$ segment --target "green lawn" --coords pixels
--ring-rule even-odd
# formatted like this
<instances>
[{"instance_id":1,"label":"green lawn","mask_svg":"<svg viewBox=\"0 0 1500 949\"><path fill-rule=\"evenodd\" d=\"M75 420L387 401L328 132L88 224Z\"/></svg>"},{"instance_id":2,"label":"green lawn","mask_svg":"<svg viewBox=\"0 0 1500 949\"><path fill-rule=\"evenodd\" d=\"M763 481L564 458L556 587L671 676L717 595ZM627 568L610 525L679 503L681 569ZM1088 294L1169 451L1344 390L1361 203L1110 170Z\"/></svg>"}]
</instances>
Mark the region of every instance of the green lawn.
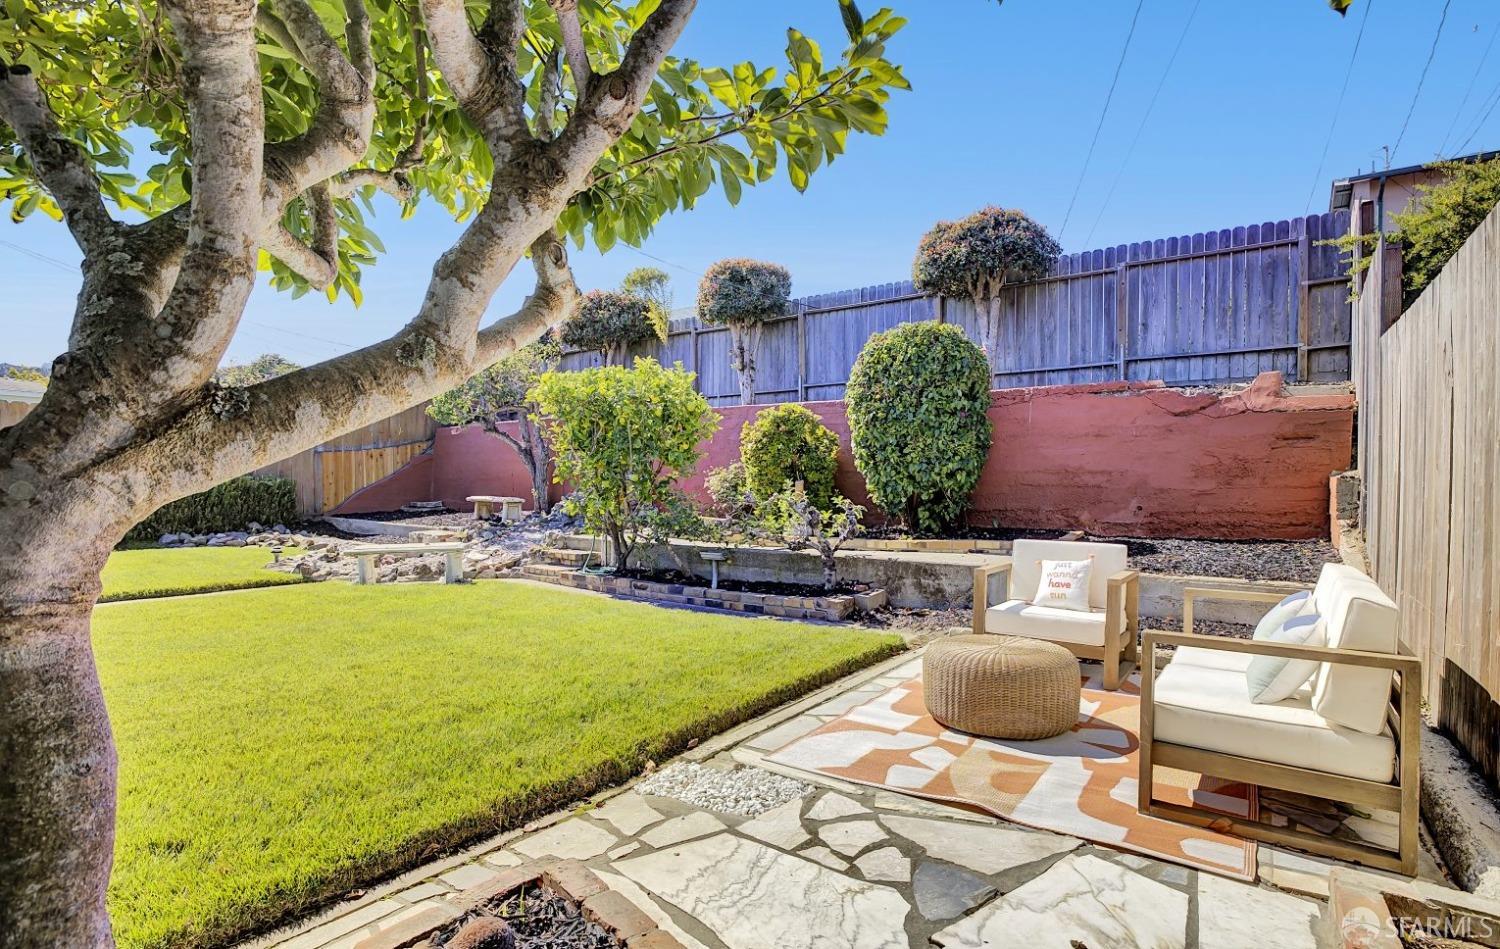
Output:
<instances>
[{"instance_id":1,"label":"green lawn","mask_svg":"<svg viewBox=\"0 0 1500 949\"><path fill-rule=\"evenodd\" d=\"M116 603L96 610L93 635L120 756L120 811L111 911L122 946L217 945L422 859L426 854L519 822L625 778L686 745L899 649L899 637L869 631L670 610L571 591L500 581L464 585L319 583L222 595Z\"/></svg>"},{"instance_id":2,"label":"green lawn","mask_svg":"<svg viewBox=\"0 0 1500 949\"><path fill-rule=\"evenodd\" d=\"M153 547L117 550L112 553L102 573L103 587L101 601L107 601L168 596L290 584L302 582L301 576L263 569L273 559L269 549L257 546L238 547L157 548ZM285 555L301 552L289 549Z\"/></svg>"}]
</instances>

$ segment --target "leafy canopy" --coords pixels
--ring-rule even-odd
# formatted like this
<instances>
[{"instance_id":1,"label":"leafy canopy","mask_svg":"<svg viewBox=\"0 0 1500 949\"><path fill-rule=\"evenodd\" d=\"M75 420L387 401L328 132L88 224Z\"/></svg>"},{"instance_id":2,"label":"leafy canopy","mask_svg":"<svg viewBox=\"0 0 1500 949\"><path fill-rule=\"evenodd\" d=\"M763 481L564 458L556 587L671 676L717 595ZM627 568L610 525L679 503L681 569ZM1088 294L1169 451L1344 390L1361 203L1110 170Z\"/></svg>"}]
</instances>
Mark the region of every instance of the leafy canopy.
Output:
<instances>
[{"instance_id":1,"label":"leafy canopy","mask_svg":"<svg viewBox=\"0 0 1500 949\"><path fill-rule=\"evenodd\" d=\"M698 315L703 321L713 324L745 324L761 322L784 315L789 305L791 278L787 269L777 264L741 258L731 258L716 262L707 269L699 285L697 300Z\"/></svg>"},{"instance_id":2,"label":"leafy canopy","mask_svg":"<svg viewBox=\"0 0 1500 949\"><path fill-rule=\"evenodd\" d=\"M1020 211L989 206L957 221L939 222L921 238L913 266L913 282L916 289L979 301L990 297L1004 284L1034 280L1046 275L1062 249L1044 228Z\"/></svg>"},{"instance_id":3,"label":"leafy canopy","mask_svg":"<svg viewBox=\"0 0 1500 949\"><path fill-rule=\"evenodd\" d=\"M616 566L624 566L634 545L651 532L663 513L678 509L682 499L674 483L693 471L700 457L698 445L715 431L720 419L694 387L694 375L679 366L667 370L653 359L642 357L629 369L612 365L573 372L550 372L543 376L531 394L555 457L555 480L572 485L574 493L567 502L572 513L583 515L587 528L606 533L615 543Z\"/></svg>"},{"instance_id":4,"label":"leafy canopy","mask_svg":"<svg viewBox=\"0 0 1500 949\"><path fill-rule=\"evenodd\" d=\"M916 321L871 336L853 366L846 395L854 459L874 502L888 513L905 519L909 529L932 535L954 525L966 510L990 448L991 426L988 418L990 371L982 350L953 325Z\"/></svg>"},{"instance_id":5,"label":"leafy canopy","mask_svg":"<svg viewBox=\"0 0 1500 949\"><path fill-rule=\"evenodd\" d=\"M889 90L910 88L899 67L886 58L886 44L906 22L885 8L866 18L847 0L841 0L847 43L827 58L818 42L789 28L783 65L760 66L748 61L719 66L668 56L631 128L599 159L588 187L564 211L558 227L580 246L590 240L603 252L621 241L638 246L668 212L692 208L717 182L730 204L738 203L744 188L769 180L781 167L798 190L806 189L811 174L843 153L849 133L883 134ZM186 202L191 144L186 121L181 56L158 0L7 0L0 21L0 61L32 68L66 134L88 149L107 200L126 211L150 218ZM432 65L411 0L368 0L375 63L376 132L365 165L384 172L399 167L411 190L403 217L422 200L434 200L459 221L482 206L493 170L493 156ZM526 25L517 62L532 119L542 137L563 126L576 103L576 90L562 62L559 24L545 0L526 0ZM316 83L279 39L268 33L258 36L268 139L286 141L307 129L317 109ZM588 57L598 74L617 68L629 38L656 5L653 1L581 0L578 6ZM359 274L384 249L371 224L373 186L336 201L341 230L339 278L327 293L360 301ZM37 211L58 219L60 211L38 182L9 129L0 126L0 201L18 221ZM306 281L264 253L261 262L278 287L305 293ZM308 0L334 35L341 36L344 14L340 0ZM289 206L285 222L297 237L312 237L312 217L300 199ZM477 25L486 4L470 2L470 14ZM146 155L134 149L145 138Z\"/></svg>"},{"instance_id":6,"label":"leafy canopy","mask_svg":"<svg viewBox=\"0 0 1500 949\"><path fill-rule=\"evenodd\" d=\"M509 355L458 386L434 398L426 410L428 415L443 425L463 425L492 418L498 413L526 405L529 392L545 373L555 369L561 357L561 348L556 340L549 334Z\"/></svg>"},{"instance_id":7,"label":"leafy canopy","mask_svg":"<svg viewBox=\"0 0 1500 949\"><path fill-rule=\"evenodd\" d=\"M825 426L813 412L799 404L783 404L765 410L743 426L741 436L741 454L745 475L745 486L757 499L765 500L802 482L807 499L816 507L827 507L834 493L839 443L837 435Z\"/></svg>"},{"instance_id":8,"label":"leafy canopy","mask_svg":"<svg viewBox=\"0 0 1500 949\"><path fill-rule=\"evenodd\" d=\"M561 328L561 343L572 349L609 352L654 338L665 339L665 324L654 321L651 304L642 297L623 291L593 290L581 297L573 313Z\"/></svg>"},{"instance_id":9,"label":"leafy canopy","mask_svg":"<svg viewBox=\"0 0 1500 949\"><path fill-rule=\"evenodd\" d=\"M246 364L223 366L215 374L215 378L221 385L239 387L248 386L280 376L300 368L297 364L276 353L265 353Z\"/></svg>"}]
</instances>

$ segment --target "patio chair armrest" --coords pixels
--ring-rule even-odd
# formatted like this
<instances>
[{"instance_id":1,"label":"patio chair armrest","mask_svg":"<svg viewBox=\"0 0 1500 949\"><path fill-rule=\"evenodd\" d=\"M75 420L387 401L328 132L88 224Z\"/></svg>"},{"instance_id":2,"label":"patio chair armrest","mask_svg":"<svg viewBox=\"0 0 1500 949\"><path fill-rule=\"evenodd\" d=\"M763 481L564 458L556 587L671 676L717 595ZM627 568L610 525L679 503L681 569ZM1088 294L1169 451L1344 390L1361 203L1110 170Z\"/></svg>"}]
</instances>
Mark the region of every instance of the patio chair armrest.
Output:
<instances>
[{"instance_id":1,"label":"patio chair armrest","mask_svg":"<svg viewBox=\"0 0 1500 949\"><path fill-rule=\"evenodd\" d=\"M1335 647L1282 643L1259 640L1243 640L1220 636L1205 636L1154 630L1148 630L1144 635L1145 662L1150 665L1155 648L1159 645L1186 646L1255 655L1307 660L1365 667L1383 668L1402 673L1420 674L1421 660L1406 653L1381 653Z\"/></svg>"},{"instance_id":2,"label":"patio chair armrest","mask_svg":"<svg viewBox=\"0 0 1500 949\"><path fill-rule=\"evenodd\" d=\"M1106 622L1111 633L1129 634L1133 635L1138 624L1139 571L1131 568L1118 571L1107 578Z\"/></svg>"},{"instance_id":3,"label":"patio chair armrest","mask_svg":"<svg viewBox=\"0 0 1500 949\"><path fill-rule=\"evenodd\" d=\"M991 602L991 584L998 577L1004 576L1008 579L1013 563L1010 557L1002 557L991 563L974 569L973 612L973 629L975 633L984 633L984 615Z\"/></svg>"},{"instance_id":4,"label":"patio chair armrest","mask_svg":"<svg viewBox=\"0 0 1500 949\"><path fill-rule=\"evenodd\" d=\"M1183 591L1183 633L1191 635L1192 631L1195 601L1211 599L1251 602L1277 603L1288 595L1279 591L1263 591L1227 588L1197 587L1186 587ZM1312 589L1305 585L1302 589Z\"/></svg>"}]
</instances>

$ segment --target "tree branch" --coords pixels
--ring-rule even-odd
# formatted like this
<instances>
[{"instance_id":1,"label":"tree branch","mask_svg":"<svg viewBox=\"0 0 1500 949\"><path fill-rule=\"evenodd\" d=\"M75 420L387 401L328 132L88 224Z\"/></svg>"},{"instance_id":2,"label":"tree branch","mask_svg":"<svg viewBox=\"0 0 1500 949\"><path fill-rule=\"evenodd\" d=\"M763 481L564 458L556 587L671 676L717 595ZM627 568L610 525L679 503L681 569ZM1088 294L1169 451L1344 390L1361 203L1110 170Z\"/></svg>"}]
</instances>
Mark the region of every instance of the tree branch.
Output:
<instances>
[{"instance_id":1,"label":"tree branch","mask_svg":"<svg viewBox=\"0 0 1500 949\"><path fill-rule=\"evenodd\" d=\"M314 237L311 244L305 243L279 222L261 242L261 248L279 259L284 264L303 277L314 289L325 290L337 279L339 266L338 249L339 227L330 189L324 184L309 189L304 198L313 220Z\"/></svg>"},{"instance_id":2,"label":"tree branch","mask_svg":"<svg viewBox=\"0 0 1500 949\"><path fill-rule=\"evenodd\" d=\"M549 231L531 245L532 263L537 276L536 288L516 313L496 321L478 332L474 365L489 366L541 336L547 330L561 325L573 307L580 294L567 260L566 249L561 239Z\"/></svg>"},{"instance_id":3,"label":"tree branch","mask_svg":"<svg viewBox=\"0 0 1500 949\"><path fill-rule=\"evenodd\" d=\"M577 10L577 0L547 0L558 21L563 46L569 68L573 76L578 97L581 101L586 95L594 75L588 60L586 47Z\"/></svg>"},{"instance_id":4,"label":"tree branch","mask_svg":"<svg viewBox=\"0 0 1500 949\"><path fill-rule=\"evenodd\" d=\"M462 108L476 119L495 108L495 87L488 55L470 27L463 0L420 0L423 19L434 57L445 79L454 92Z\"/></svg>"},{"instance_id":5,"label":"tree branch","mask_svg":"<svg viewBox=\"0 0 1500 949\"><path fill-rule=\"evenodd\" d=\"M62 134L40 88L27 67L0 65L0 119L10 126L27 154L40 181L59 206L75 240L86 255L94 256L105 250L117 233L118 226L106 210L91 163L82 149Z\"/></svg>"}]
</instances>

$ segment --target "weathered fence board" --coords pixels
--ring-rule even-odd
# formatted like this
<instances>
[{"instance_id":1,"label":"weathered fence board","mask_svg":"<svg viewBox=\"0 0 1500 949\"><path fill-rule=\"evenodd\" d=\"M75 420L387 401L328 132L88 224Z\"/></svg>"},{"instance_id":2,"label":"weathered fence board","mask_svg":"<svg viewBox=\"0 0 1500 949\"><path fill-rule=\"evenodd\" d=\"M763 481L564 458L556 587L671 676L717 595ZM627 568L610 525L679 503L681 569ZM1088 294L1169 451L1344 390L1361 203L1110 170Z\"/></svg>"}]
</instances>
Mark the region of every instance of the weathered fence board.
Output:
<instances>
[{"instance_id":1,"label":"weathered fence board","mask_svg":"<svg viewBox=\"0 0 1500 949\"><path fill-rule=\"evenodd\" d=\"M1493 316L1500 307L1500 213L1494 211L1399 320L1383 288L1399 284L1399 255L1378 254L1355 309L1360 462L1365 488L1363 516L1368 550L1376 579L1400 606L1403 643L1424 661L1425 697L1440 724L1457 738L1494 782L1500 771L1500 565L1496 548L1500 530L1500 389L1496 385L1496 367L1500 365L1500 328Z\"/></svg>"},{"instance_id":2,"label":"weathered fence board","mask_svg":"<svg viewBox=\"0 0 1500 949\"><path fill-rule=\"evenodd\" d=\"M1319 245L1347 229L1348 211L1124 245L1062 256L1048 277L1002 290L997 351L992 358L996 388L1158 378L1177 385L1246 381L1267 370L1280 370L1293 381L1341 381L1349 378L1349 309L1344 265L1336 248ZM758 355L757 402L841 399L854 360L870 335L905 322L938 318L962 327L973 340L982 340L980 317L971 301L918 293L905 281L799 298L791 314L766 326ZM678 361L699 373L699 388L715 405L738 403L738 385L728 360L728 331L689 320L674 321L667 344L639 346L631 355L650 355L668 364ZM569 370L599 363L597 353L569 353L562 363Z\"/></svg>"}]
</instances>

